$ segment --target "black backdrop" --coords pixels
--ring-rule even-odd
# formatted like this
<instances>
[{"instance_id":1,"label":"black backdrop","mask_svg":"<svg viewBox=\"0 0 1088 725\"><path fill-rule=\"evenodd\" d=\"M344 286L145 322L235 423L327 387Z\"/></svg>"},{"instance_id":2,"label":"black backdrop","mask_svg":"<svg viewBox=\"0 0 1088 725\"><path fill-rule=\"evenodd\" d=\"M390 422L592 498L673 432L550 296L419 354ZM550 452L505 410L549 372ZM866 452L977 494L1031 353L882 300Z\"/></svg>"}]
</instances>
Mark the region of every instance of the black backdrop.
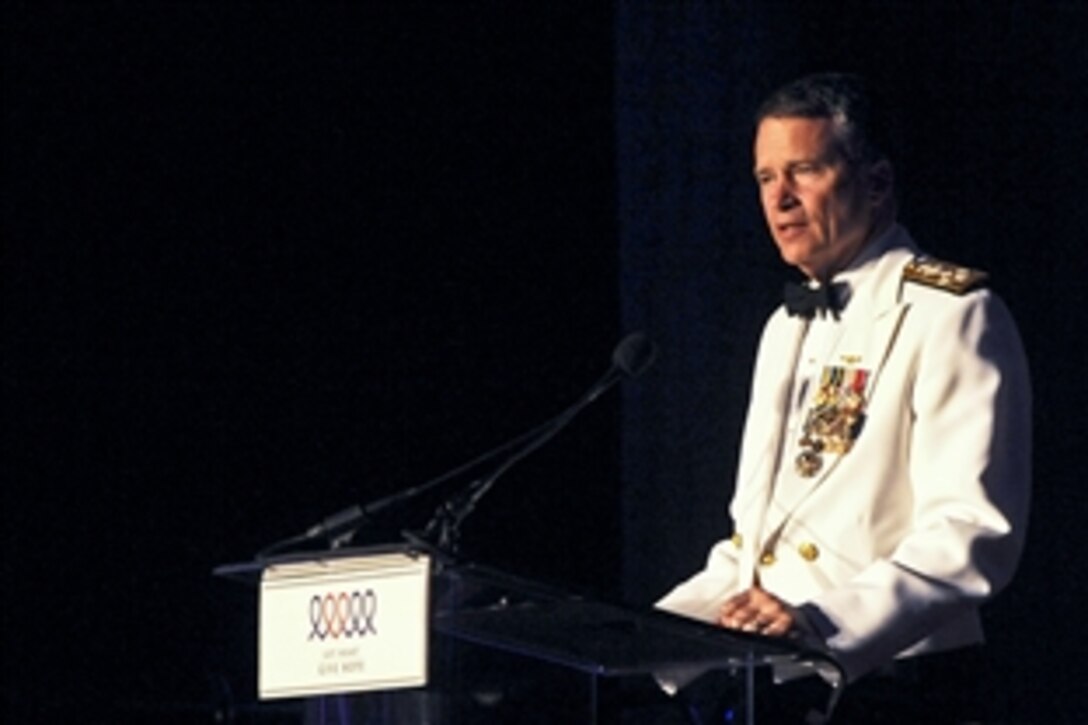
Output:
<instances>
[{"instance_id":1,"label":"black backdrop","mask_svg":"<svg viewBox=\"0 0 1088 725\"><path fill-rule=\"evenodd\" d=\"M162 712L201 707L228 687L252 699L252 592L211 578L213 565L242 559L340 509L425 481L557 413L605 370L618 335L610 11L505 9L502 4L124 3L23 4L8 15L5 73L5 397L9 398L4 518L7 591L20 593L5 603L5 705L19 712L67 706ZM465 546L481 559L607 589L619 548L616 395L590 410L569 433L502 482L466 526ZM422 509L403 520L418 527L430 511Z\"/></svg>"},{"instance_id":2,"label":"black backdrop","mask_svg":"<svg viewBox=\"0 0 1088 725\"><path fill-rule=\"evenodd\" d=\"M523 430L572 401L601 371L622 331L645 327L661 345L661 358L649 375L592 408L556 442L508 475L467 524L465 546L476 558L604 597L644 604L694 568L721 528L755 335L784 273L760 228L747 178L750 108L769 87L799 72L828 67L863 69L909 107L900 175L907 225L934 253L989 268L1023 326L1036 379L1037 479L1032 535L1021 577L988 614L1013 722L1077 722L1084 704L1078 624L1083 591L1077 536L1086 505L1077 467L1081 443L1085 208L1080 199L1085 95L1084 10L1077 4L731 3L724 4L598 3L156 3L9 3L4 22L3 368L4 412L4 709L21 721L108 720L108 714L207 721L223 699L252 699L252 593L209 577L215 563L240 559L342 507L418 483ZM426 506L404 514L414 526L427 517ZM400 519L370 536L393 536Z\"/></svg>"}]
</instances>

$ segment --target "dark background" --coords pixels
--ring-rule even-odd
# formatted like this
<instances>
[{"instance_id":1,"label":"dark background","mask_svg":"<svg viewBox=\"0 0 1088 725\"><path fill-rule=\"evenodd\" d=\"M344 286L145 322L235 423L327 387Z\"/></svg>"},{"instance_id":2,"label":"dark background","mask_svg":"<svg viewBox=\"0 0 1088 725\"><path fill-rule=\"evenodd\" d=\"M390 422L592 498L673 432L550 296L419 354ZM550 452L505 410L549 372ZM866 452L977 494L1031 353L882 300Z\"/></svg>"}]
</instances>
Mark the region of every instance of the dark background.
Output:
<instances>
[{"instance_id":1,"label":"dark background","mask_svg":"<svg viewBox=\"0 0 1088 725\"><path fill-rule=\"evenodd\" d=\"M750 112L767 90L799 73L832 67L864 71L905 108L899 173L905 223L930 252L989 270L1023 328L1036 384L1036 483L1030 540L1020 577L986 613L1003 686L997 696L1012 722L1080 722L1084 708L1080 534L1087 504L1082 479L1085 243L1085 11L1080 4L904 3L43 3L16 2L5 7L3 73L3 691L5 712L21 723L183 717L209 722L221 702L253 700L253 592L210 575L216 564L240 560L344 507L423 482L556 413L606 369L614 343L629 329L646 329L662 349L650 373L593 406L557 440L506 476L466 525L465 550L479 560L597 596L643 606L699 566L709 544L722 534L754 343L786 271L762 228L749 178ZM427 520L429 503L368 534L378 539Z\"/></svg>"}]
</instances>

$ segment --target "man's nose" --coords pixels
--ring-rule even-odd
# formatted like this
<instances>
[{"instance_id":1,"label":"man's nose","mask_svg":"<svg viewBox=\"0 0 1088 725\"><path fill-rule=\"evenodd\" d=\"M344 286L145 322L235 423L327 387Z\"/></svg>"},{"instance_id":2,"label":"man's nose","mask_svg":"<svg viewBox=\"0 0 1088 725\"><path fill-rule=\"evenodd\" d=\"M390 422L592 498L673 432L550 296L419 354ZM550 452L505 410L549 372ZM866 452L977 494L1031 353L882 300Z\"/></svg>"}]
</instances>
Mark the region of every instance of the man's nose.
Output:
<instances>
[{"instance_id":1,"label":"man's nose","mask_svg":"<svg viewBox=\"0 0 1088 725\"><path fill-rule=\"evenodd\" d=\"M793 208L800 203L791 185L788 181L784 180L779 182L774 190L774 195L773 200L776 207L780 210L788 210Z\"/></svg>"}]
</instances>

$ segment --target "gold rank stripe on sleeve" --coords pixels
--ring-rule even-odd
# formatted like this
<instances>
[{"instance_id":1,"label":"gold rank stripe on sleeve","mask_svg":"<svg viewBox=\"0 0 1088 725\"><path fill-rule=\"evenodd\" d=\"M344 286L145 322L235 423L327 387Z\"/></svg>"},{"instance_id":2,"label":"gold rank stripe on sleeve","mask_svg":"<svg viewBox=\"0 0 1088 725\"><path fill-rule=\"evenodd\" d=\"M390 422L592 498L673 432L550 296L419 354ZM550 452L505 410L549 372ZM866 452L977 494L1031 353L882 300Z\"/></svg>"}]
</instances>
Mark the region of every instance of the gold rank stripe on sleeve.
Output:
<instances>
[{"instance_id":1,"label":"gold rank stripe on sleeve","mask_svg":"<svg viewBox=\"0 0 1088 725\"><path fill-rule=\"evenodd\" d=\"M927 257L917 257L904 267L903 276L904 280L940 289L957 294L964 294L983 285L989 277L986 272Z\"/></svg>"}]
</instances>

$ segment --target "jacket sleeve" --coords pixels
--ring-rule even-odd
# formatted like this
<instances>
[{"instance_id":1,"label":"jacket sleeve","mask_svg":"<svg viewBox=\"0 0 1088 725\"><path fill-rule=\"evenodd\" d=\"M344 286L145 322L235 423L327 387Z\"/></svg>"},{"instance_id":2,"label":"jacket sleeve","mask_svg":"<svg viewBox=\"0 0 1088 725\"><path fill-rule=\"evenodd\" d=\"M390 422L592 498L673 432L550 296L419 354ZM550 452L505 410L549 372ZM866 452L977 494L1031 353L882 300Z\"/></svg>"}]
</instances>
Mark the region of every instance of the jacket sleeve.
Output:
<instances>
[{"instance_id":1,"label":"jacket sleeve","mask_svg":"<svg viewBox=\"0 0 1088 725\"><path fill-rule=\"evenodd\" d=\"M667 611L710 623L717 622L720 607L728 597L737 591L738 571L738 564L733 544L727 540L722 540L713 546L709 554L705 568L687 580L678 585L656 603L656 607Z\"/></svg>"},{"instance_id":2,"label":"jacket sleeve","mask_svg":"<svg viewBox=\"0 0 1088 725\"><path fill-rule=\"evenodd\" d=\"M765 506L766 496L763 488L744 485L754 477L751 469L772 465L771 444L765 429L753 430L753 409L770 408L781 405L782 401L764 399L768 388L773 396L779 394L777 386L769 388L766 378L775 376L766 370L767 361L781 355L774 347L777 340L790 335L784 312L779 309L765 325L760 339L752 381L737 484L729 508L735 529L742 520L759 515L754 512L761 500ZM741 549L734 543L735 539L722 539L711 548L704 569L678 585L655 604L658 608L707 622L717 622L720 607L727 598L751 585L752 563L742 558L750 555L750 549Z\"/></svg>"}]
</instances>

